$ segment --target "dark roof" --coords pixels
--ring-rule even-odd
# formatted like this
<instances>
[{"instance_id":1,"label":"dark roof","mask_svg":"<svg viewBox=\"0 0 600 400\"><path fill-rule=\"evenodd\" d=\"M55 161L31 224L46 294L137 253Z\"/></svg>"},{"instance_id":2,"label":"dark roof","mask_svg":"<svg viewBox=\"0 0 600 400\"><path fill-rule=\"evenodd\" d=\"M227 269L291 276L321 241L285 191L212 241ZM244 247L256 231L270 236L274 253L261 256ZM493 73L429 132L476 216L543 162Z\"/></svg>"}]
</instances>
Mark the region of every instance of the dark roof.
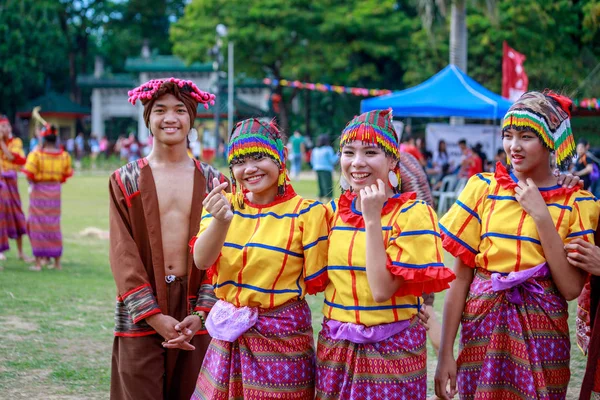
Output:
<instances>
[{"instance_id":1,"label":"dark roof","mask_svg":"<svg viewBox=\"0 0 600 400\"><path fill-rule=\"evenodd\" d=\"M26 116L31 113L34 107L41 106L40 114L54 113L75 114L86 115L90 114L90 108L82 106L70 100L68 96L54 92L50 92L46 94L28 102L18 113L22 116Z\"/></svg>"},{"instance_id":2,"label":"dark roof","mask_svg":"<svg viewBox=\"0 0 600 400\"><path fill-rule=\"evenodd\" d=\"M154 55L147 58L141 57L131 57L126 59L125 69L130 72L213 72L213 63L201 63L195 62L190 65L186 65L183 60L175 56Z\"/></svg>"},{"instance_id":3,"label":"dark roof","mask_svg":"<svg viewBox=\"0 0 600 400\"><path fill-rule=\"evenodd\" d=\"M265 111L255 106L234 97L234 118L238 120L253 117L270 117L274 115L269 111ZM220 99L218 104L221 115L226 115L228 112L227 102L228 98L228 93L220 94ZM198 115L214 114L214 109L217 105L216 103L215 106L211 106L207 111L202 104L198 106Z\"/></svg>"},{"instance_id":4,"label":"dark roof","mask_svg":"<svg viewBox=\"0 0 600 400\"><path fill-rule=\"evenodd\" d=\"M96 77L93 75L79 75L77 78L77 85L81 87L96 88L134 88L139 84L136 76L132 74L106 74L100 77Z\"/></svg>"}]
</instances>

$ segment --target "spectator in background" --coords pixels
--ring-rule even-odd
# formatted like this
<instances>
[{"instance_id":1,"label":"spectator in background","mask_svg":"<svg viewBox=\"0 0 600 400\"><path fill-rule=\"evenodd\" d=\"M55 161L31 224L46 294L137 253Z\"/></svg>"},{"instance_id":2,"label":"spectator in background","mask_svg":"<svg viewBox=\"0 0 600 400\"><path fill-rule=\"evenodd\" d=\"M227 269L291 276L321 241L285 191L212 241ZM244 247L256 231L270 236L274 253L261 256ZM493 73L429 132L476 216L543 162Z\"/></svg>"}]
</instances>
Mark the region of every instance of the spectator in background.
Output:
<instances>
[{"instance_id":1,"label":"spectator in background","mask_svg":"<svg viewBox=\"0 0 600 400\"><path fill-rule=\"evenodd\" d=\"M458 174L459 178L469 178L474 175L478 173L482 172L482 165L481 160L473 150L468 147L465 139L461 139L458 143L462 153L461 163L460 168Z\"/></svg>"},{"instance_id":2,"label":"spectator in background","mask_svg":"<svg viewBox=\"0 0 600 400\"><path fill-rule=\"evenodd\" d=\"M443 139L438 142L438 150L434 153L433 160L433 167L430 173L431 178L432 176L434 182L440 182L445 176L449 174L450 166L450 160L447 151L446 143Z\"/></svg>"},{"instance_id":3,"label":"spectator in background","mask_svg":"<svg viewBox=\"0 0 600 400\"><path fill-rule=\"evenodd\" d=\"M426 166L426 161L423 155L419 150L415 144L415 139L412 134L408 134L404 136L400 145L400 151L410 154L417 159L422 166Z\"/></svg>"},{"instance_id":4,"label":"spectator in background","mask_svg":"<svg viewBox=\"0 0 600 400\"><path fill-rule=\"evenodd\" d=\"M482 172L486 172L489 171L489 167L490 167L487 159L487 155L483 152L482 148L482 144L478 142L473 148L473 150L481 160L482 170Z\"/></svg>"},{"instance_id":5,"label":"spectator in background","mask_svg":"<svg viewBox=\"0 0 600 400\"><path fill-rule=\"evenodd\" d=\"M338 157L337 155L331 146L328 135L320 135L317 140L317 146L312 150L311 155L310 162L314 171L316 170L319 190L319 200L325 203L333 198L333 170L335 165L338 161Z\"/></svg>"},{"instance_id":6,"label":"spectator in background","mask_svg":"<svg viewBox=\"0 0 600 400\"><path fill-rule=\"evenodd\" d=\"M75 139L72 137L70 137L66 140L65 145L65 149L73 158L75 155Z\"/></svg>"},{"instance_id":7,"label":"spectator in background","mask_svg":"<svg viewBox=\"0 0 600 400\"><path fill-rule=\"evenodd\" d=\"M105 159L109 157L109 143L107 138L105 137L107 136L103 136L99 141L99 147L100 153L104 155Z\"/></svg>"},{"instance_id":8,"label":"spectator in background","mask_svg":"<svg viewBox=\"0 0 600 400\"><path fill-rule=\"evenodd\" d=\"M306 141L303 135L297 130L296 130L293 135L288 142L288 148L290 157L291 165L291 179L298 179L301 170L303 154L305 153L306 149Z\"/></svg>"},{"instance_id":9,"label":"spectator in background","mask_svg":"<svg viewBox=\"0 0 600 400\"><path fill-rule=\"evenodd\" d=\"M502 149L498 149L495 158L495 162L496 162L493 166L494 171L495 171L496 165L497 162L501 163L505 168L507 165L507 156L505 151L501 148Z\"/></svg>"},{"instance_id":10,"label":"spectator in background","mask_svg":"<svg viewBox=\"0 0 600 400\"><path fill-rule=\"evenodd\" d=\"M91 135L89 141L90 152L92 168L95 169L96 167L96 161L98 156L100 152L100 147L99 142L95 135Z\"/></svg>"},{"instance_id":11,"label":"spectator in background","mask_svg":"<svg viewBox=\"0 0 600 400\"><path fill-rule=\"evenodd\" d=\"M135 136L131 133L129 138L128 140L129 144L128 149L128 161L130 162L138 160L141 156L141 151L140 144Z\"/></svg>"},{"instance_id":12,"label":"spectator in background","mask_svg":"<svg viewBox=\"0 0 600 400\"><path fill-rule=\"evenodd\" d=\"M589 144L586 139L580 139L576 147L577 155L576 161L573 168L574 169L573 174L580 177L584 183L584 189L587 191L591 184L591 175L593 171L593 161L588 160L588 156Z\"/></svg>"},{"instance_id":13,"label":"spectator in background","mask_svg":"<svg viewBox=\"0 0 600 400\"><path fill-rule=\"evenodd\" d=\"M81 168L81 160L84 155L85 151L85 140L84 136L82 132L79 132L75 139L75 144L76 168L79 169Z\"/></svg>"}]
</instances>

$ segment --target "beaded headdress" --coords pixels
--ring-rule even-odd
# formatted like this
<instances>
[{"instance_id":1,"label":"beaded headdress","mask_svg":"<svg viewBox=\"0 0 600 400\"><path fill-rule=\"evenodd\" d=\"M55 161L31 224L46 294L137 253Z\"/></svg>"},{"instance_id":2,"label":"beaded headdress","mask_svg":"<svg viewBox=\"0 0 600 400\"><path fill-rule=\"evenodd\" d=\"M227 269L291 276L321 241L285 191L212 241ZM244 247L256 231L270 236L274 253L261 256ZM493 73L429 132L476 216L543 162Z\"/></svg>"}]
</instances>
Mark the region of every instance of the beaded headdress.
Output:
<instances>
[{"instance_id":1,"label":"beaded headdress","mask_svg":"<svg viewBox=\"0 0 600 400\"><path fill-rule=\"evenodd\" d=\"M229 142L227 154L231 172L232 192L237 199L240 206L243 204L243 195L242 188L238 188L232 169L232 163L238 160L259 155L267 156L272 159L279 168L278 185L278 196L285 195L287 180L284 151L284 147L280 131L274 121L268 123L262 122L255 118L251 118L237 123L232 132Z\"/></svg>"},{"instance_id":2,"label":"beaded headdress","mask_svg":"<svg viewBox=\"0 0 600 400\"><path fill-rule=\"evenodd\" d=\"M566 166L571 158L575 153L575 144L570 123L570 116L572 101L568 98L549 91L543 93L532 91L524 94L510 107L503 120L502 132L511 129L519 131L529 131L536 134L541 140L545 147L555 152L557 166L562 169Z\"/></svg>"},{"instance_id":3,"label":"beaded headdress","mask_svg":"<svg viewBox=\"0 0 600 400\"><path fill-rule=\"evenodd\" d=\"M355 117L350 121L342 132L340 140L340 153L346 144L358 140L365 144L373 145L378 147L389 157L393 158L397 163L393 171L398 179L398 187L394 189L398 192L400 185L400 174L399 165L400 157L398 136L392 123L393 119L392 114L392 109L387 110L376 110L367 112Z\"/></svg>"},{"instance_id":4,"label":"beaded headdress","mask_svg":"<svg viewBox=\"0 0 600 400\"><path fill-rule=\"evenodd\" d=\"M157 79L151 80L128 92L128 100L133 106L139 99L144 106L144 120L148 128L149 124L150 113L155 100L165 94L172 94L184 103L190 116L190 120L192 124L196 117L198 103L203 104L204 108L208 109L209 105L214 105L215 95L201 90L191 80L183 80L171 77L166 79Z\"/></svg>"}]
</instances>

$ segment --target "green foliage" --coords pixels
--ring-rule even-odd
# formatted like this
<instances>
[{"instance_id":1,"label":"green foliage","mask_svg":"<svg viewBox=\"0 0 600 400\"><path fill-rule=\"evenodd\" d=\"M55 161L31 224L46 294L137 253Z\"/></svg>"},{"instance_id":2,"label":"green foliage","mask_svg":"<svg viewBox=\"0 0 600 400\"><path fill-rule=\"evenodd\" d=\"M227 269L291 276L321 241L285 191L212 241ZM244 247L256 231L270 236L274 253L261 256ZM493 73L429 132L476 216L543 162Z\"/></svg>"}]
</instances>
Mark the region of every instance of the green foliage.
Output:
<instances>
[{"instance_id":1,"label":"green foliage","mask_svg":"<svg viewBox=\"0 0 600 400\"><path fill-rule=\"evenodd\" d=\"M0 85L2 92L0 99L0 113L5 113L12 116L19 105L40 94L48 78L55 77L60 81L60 76L68 67L63 49L65 42L58 27L58 6L55 2L47 1L23 0L5 0L0 5Z\"/></svg>"}]
</instances>

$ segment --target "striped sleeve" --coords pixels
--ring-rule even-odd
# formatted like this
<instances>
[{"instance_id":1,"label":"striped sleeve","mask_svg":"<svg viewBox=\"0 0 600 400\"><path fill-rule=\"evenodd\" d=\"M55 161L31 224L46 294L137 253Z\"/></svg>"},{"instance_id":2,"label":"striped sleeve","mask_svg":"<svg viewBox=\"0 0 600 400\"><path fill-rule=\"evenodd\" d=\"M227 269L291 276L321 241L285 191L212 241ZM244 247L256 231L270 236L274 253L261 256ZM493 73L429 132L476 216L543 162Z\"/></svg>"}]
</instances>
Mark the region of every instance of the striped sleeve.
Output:
<instances>
[{"instance_id":1,"label":"striped sleeve","mask_svg":"<svg viewBox=\"0 0 600 400\"><path fill-rule=\"evenodd\" d=\"M476 174L470 178L466 186L452 207L440 220L440 228L443 241L443 247L454 256L460 258L462 262L471 267L475 267L475 258L479 251L480 238L481 234L481 214L484 200L488 193L489 189L491 174Z\"/></svg>"},{"instance_id":2,"label":"striped sleeve","mask_svg":"<svg viewBox=\"0 0 600 400\"><path fill-rule=\"evenodd\" d=\"M600 206L597 200L588 192L583 192L579 191L574 200L572 212L570 213L569 226L569 232L565 241L567 243L568 243L577 238L583 239L587 242L594 244L594 236L598 223Z\"/></svg>"},{"instance_id":3,"label":"striped sleeve","mask_svg":"<svg viewBox=\"0 0 600 400\"><path fill-rule=\"evenodd\" d=\"M399 212L407 214L398 218L402 225L395 223L387 245L386 251L388 258L388 268L391 273L402 278L404 282L394 296L414 295L419 297L424 293L438 292L447 289L451 281L455 279L454 273L444 265L443 258L442 242L435 213L425 202L420 200L415 202L410 202Z\"/></svg>"},{"instance_id":4,"label":"striped sleeve","mask_svg":"<svg viewBox=\"0 0 600 400\"><path fill-rule=\"evenodd\" d=\"M319 203L317 204L311 201L305 200L307 212L301 214L302 239L304 252L304 278L308 294L314 294L324 290L328 283L327 268L328 234L328 225L326 217L326 207Z\"/></svg>"}]
</instances>

